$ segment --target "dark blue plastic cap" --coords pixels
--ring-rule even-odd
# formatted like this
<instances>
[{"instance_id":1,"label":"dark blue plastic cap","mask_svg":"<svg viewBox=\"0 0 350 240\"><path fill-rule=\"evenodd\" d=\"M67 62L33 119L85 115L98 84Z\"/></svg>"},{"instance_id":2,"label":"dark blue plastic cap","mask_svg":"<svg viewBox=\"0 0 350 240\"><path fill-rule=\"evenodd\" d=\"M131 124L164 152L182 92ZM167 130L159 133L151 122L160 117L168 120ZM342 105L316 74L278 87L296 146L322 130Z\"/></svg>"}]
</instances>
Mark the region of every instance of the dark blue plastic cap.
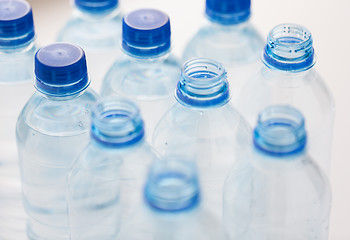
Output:
<instances>
[{"instance_id":1,"label":"dark blue plastic cap","mask_svg":"<svg viewBox=\"0 0 350 240\"><path fill-rule=\"evenodd\" d=\"M16 46L21 45L33 39L35 34L34 30L33 17L32 11L30 6L27 2L20 0L0 0L0 46Z\"/></svg>"},{"instance_id":2,"label":"dark blue plastic cap","mask_svg":"<svg viewBox=\"0 0 350 240\"><path fill-rule=\"evenodd\" d=\"M206 14L211 21L226 25L237 24L246 21L250 16L250 10L251 0L206 0Z\"/></svg>"},{"instance_id":3,"label":"dark blue plastic cap","mask_svg":"<svg viewBox=\"0 0 350 240\"><path fill-rule=\"evenodd\" d=\"M169 50L171 43L170 38L171 34L170 25L170 20L167 14L157 10L151 9L143 9L132 12L123 18L123 38L122 45L124 50L129 54L143 57L159 55Z\"/></svg>"},{"instance_id":4,"label":"dark blue plastic cap","mask_svg":"<svg viewBox=\"0 0 350 240\"><path fill-rule=\"evenodd\" d=\"M88 77L85 53L80 47L69 43L54 43L38 50L35 56L35 71L36 79L35 86L37 90L47 95L56 96L66 96L78 93L87 88L90 82Z\"/></svg>"},{"instance_id":5,"label":"dark blue plastic cap","mask_svg":"<svg viewBox=\"0 0 350 240\"><path fill-rule=\"evenodd\" d=\"M118 0L74 0L75 4L80 10L85 11L91 13L102 13L111 11L115 9L118 5Z\"/></svg>"}]
</instances>

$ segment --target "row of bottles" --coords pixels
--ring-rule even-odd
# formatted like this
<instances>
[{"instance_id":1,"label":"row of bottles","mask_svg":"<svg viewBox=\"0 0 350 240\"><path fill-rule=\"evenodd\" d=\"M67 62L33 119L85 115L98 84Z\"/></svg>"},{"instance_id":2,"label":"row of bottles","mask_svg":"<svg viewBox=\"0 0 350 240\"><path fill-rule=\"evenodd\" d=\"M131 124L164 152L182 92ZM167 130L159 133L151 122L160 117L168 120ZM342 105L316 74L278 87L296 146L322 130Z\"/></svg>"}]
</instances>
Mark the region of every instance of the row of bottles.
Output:
<instances>
[{"instance_id":1,"label":"row of bottles","mask_svg":"<svg viewBox=\"0 0 350 240\"><path fill-rule=\"evenodd\" d=\"M32 12L28 3L22 0L0 0L0 53L2 113L1 147L6 155L1 155L1 228L0 238L25 239L24 231L29 239L137 239L142 235L146 239L221 239L256 239L327 239L331 195L328 182L334 113L333 99L324 82L313 69L315 59L311 33L299 24L281 24L270 31L266 46L249 21L251 1L223 0L206 0L206 13L209 23L196 34L184 51L184 65L171 52L171 30L169 17L162 11L151 9L140 9L121 18L117 0L92 1L74 0L75 15L60 33L56 43L38 49L34 42L35 38ZM92 89L101 89L102 100ZM28 220L28 225L21 203L22 199ZM18 164L20 168L22 184L19 175Z\"/></svg>"}]
</instances>

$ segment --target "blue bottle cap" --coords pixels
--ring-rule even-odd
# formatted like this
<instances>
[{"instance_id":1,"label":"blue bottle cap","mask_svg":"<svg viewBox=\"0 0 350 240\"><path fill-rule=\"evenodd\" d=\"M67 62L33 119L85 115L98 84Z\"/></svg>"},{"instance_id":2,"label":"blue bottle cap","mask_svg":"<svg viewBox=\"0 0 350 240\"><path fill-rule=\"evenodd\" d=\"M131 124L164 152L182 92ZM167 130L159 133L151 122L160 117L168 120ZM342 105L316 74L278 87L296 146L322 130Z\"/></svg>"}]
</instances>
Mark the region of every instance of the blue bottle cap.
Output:
<instances>
[{"instance_id":1,"label":"blue bottle cap","mask_svg":"<svg viewBox=\"0 0 350 240\"><path fill-rule=\"evenodd\" d=\"M69 43L54 43L38 50L35 56L35 73L36 77L35 86L37 90L47 95L56 96L67 96L76 94L87 88L90 82L88 77L85 53L80 47Z\"/></svg>"},{"instance_id":2,"label":"blue bottle cap","mask_svg":"<svg viewBox=\"0 0 350 240\"><path fill-rule=\"evenodd\" d=\"M94 140L106 147L117 148L125 147L136 144L142 140L144 136L144 123L140 114L139 108L132 102L123 98L109 97L100 99L94 106L92 109L92 118L91 135Z\"/></svg>"},{"instance_id":3,"label":"blue bottle cap","mask_svg":"<svg viewBox=\"0 0 350 240\"><path fill-rule=\"evenodd\" d=\"M0 0L0 46L16 46L21 45L28 42L34 38L35 34L34 30L33 17L32 10L30 6L26 1L18 0Z\"/></svg>"},{"instance_id":4,"label":"blue bottle cap","mask_svg":"<svg viewBox=\"0 0 350 240\"><path fill-rule=\"evenodd\" d=\"M200 193L197 172L194 162L188 161L182 161L175 158L169 158L171 159L160 160L152 164L145 187L144 194L145 199L152 208L160 211L173 212L188 210L192 209L198 205L200 200Z\"/></svg>"},{"instance_id":5,"label":"blue bottle cap","mask_svg":"<svg viewBox=\"0 0 350 240\"><path fill-rule=\"evenodd\" d=\"M224 67L218 62L214 60L206 58L199 58L197 59L192 59L184 63L181 72L181 76L177 86L175 96L178 102L186 106L206 108L204 107L218 107L227 103L230 99L229 85L227 79L227 75Z\"/></svg>"},{"instance_id":6,"label":"blue bottle cap","mask_svg":"<svg viewBox=\"0 0 350 240\"><path fill-rule=\"evenodd\" d=\"M90 13L97 14L102 13L109 12L117 8L118 4L118 0L74 0L75 5L81 10Z\"/></svg>"},{"instance_id":7,"label":"blue bottle cap","mask_svg":"<svg viewBox=\"0 0 350 240\"><path fill-rule=\"evenodd\" d=\"M251 1L249 0L206 0L206 14L212 22L216 22L220 24L226 25L237 24L245 21L249 19L250 15L250 11Z\"/></svg>"},{"instance_id":8,"label":"blue bottle cap","mask_svg":"<svg viewBox=\"0 0 350 240\"><path fill-rule=\"evenodd\" d=\"M266 154L273 156L281 157L293 155L301 153L305 148L307 140L307 137L305 129L304 119L301 113L295 108L288 106L273 106L265 109L261 112L258 119L258 123L254 131L253 141L256 148Z\"/></svg>"},{"instance_id":9,"label":"blue bottle cap","mask_svg":"<svg viewBox=\"0 0 350 240\"><path fill-rule=\"evenodd\" d=\"M167 14L157 10L153 9L141 9L136 11L132 12L123 18L123 39L122 44L123 48L128 54L137 56L142 57L146 57L158 55L164 53L170 49L171 42L170 38L171 34L170 25L170 20Z\"/></svg>"},{"instance_id":10,"label":"blue bottle cap","mask_svg":"<svg viewBox=\"0 0 350 240\"><path fill-rule=\"evenodd\" d=\"M305 71L309 69L314 66L316 60L314 52L313 43L311 32L304 27L296 24L282 24L277 26L271 30L268 36L267 43L264 49L263 56L263 61L266 66L270 68L285 71L291 71L296 72Z\"/></svg>"}]
</instances>

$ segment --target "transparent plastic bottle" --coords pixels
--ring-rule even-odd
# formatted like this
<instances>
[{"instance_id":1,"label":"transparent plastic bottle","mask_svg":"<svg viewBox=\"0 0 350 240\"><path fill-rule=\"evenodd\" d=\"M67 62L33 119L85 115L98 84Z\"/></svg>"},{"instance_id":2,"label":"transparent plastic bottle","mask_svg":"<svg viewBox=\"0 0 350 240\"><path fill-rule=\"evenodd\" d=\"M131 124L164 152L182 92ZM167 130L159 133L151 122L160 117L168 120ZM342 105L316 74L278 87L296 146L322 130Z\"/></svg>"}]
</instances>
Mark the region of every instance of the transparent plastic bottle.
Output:
<instances>
[{"instance_id":1,"label":"transparent plastic bottle","mask_svg":"<svg viewBox=\"0 0 350 240\"><path fill-rule=\"evenodd\" d=\"M91 140L89 144L83 151L73 165L68 175L67 188L67 196L69 213L71 240L115 239L118 234L121 222L127 220L134 210L135 206L139 206L142 201L142 187L150 164L158 158L154 151L144 139L144 128L138 107L130 101L119 98L111 97L98 101L92 110Z\"/></svg>"},{"instance_id":2,"label":"transparent plastic bottle","mask_svg":"<svg viewBox=\"0 0 350 240\"><path fill-rule=\"evenodd\" d=\"M197 170L193 162L174 159L166 159L168 160L159 161L153 164L150 170L144 191L144 204L140 206L122 227L117 239L124 240L134 240L138 239L147 240L190 240L199 239L203 240L222 239L223 235L219 224L203 206L201 203L200 189L198 179Z\"/></svg>"},{"instance_id":3,"label":"transparent plastic bottle","mask_svg":"<svg viewBox=\"0 0 350 240\"><path fill-rule=\"evenodd\" d=\"M101 96L112 95L117 95L129 98L138 104L145 122L146 132L151 134L155 126L165 112L175 101L173 96L179 76L181 65L177 59L170 53L170 48L171 44L170 39L170 21L168 16L164 13L160 11L152 9L142 9L129 13L123 20L123 41L122 45L124 52L121 57L117 60L109 70L104 80L101 92Z\"/></svg>"},{"instance_id":4,"label":"transparent plastic bottle","mask_svg":"<svg viewBox=\"0 0 350 240\"><path fill-rule=\"evenodd\" d=\"M309 30L302 26L294 24L281 24L272 29L268 36L267 43L262 58L264 65L261 66L258 74L247 82L238 97L238 109L247 120L253 125L256 118L261 110L271 105L288 104L298 109L305 116L309 137L309 153L323 169L326 173L330 174L330 166L334 116L335 110L333 96L323 80L314 69L315 59L312 36Z\"/></svg>"},{"instance_id":5,"label":"transparent plastic bottle","mask_svg":"<svg viewBox=\"0 0 350 240\"><path fill-rule=\"evenodd\" d=\"M34 55L36 50L33 17L31 6L25 1L19 0L0 0L0 102L0 196L0 239L22 239L25 237L26 215L23 208L21 194L20 176L18 166L18 159L15 136L16 120L26 102L34 91L33 83L34 73Z\"/></svg>"},{"instance_id":6,"label":"transparent plastic bottle","mask_svg":"<svg viewBox=\"0 0 350 240\"><path fill-rule=\"evenodd\" d=\"M195 35L189 42L185 48L183 55L183 60L186 61L190 59L202 57L215 59L223 64L227 71L232 94L232 101L235 104L242 85L250 78L254 75L258 68L260 61L261 50L264 45L263 39L249 20L251 15L250 6L251 8L251 0L206 0L206 17L208 21Z\"/></svg>"},{"instance_id":7,"label":"transparent plastic bottle","mask_svg":"<svg viewBox=\"0 0 350 240\"><path fill-rule=\"evenodd\" d=\"M176 156L180 158L188 159L197 163L203 188L204 204L205 208L209 209L215 216L221 219L222 205L222 192L225 178L229 169L234 164L235 160L243 157L249 144L251 130L248 123L241 116L229 102L230 98L229 86L226 77L226 73L224 67L219 63L210 59L195 59L185 63L182 69L181 77L176 90L176 98L178 102L165 114L155 129L152 142L155 148L164 156Z\"/></svg>"},{"instance_id":8,"label":"transparent plastic bottle","mask_svg":"<svg viewBox=\"0 0 350 240\"><path fill-rule=\"evenodd\" d=\"M299 111L289 106L272 106L262 111L255 129L251 149L246 158L236 163L230 172L225 184L224 201L224 222L227 235L229 240L249 240L253 239L276 240L304 240L308 239L319 240L328 240L329 219L331 202L331 194L329 181L322 170L307 153L307 139L303 117Z\"/></svg>"},{"instance_id":9,"label":"transparent plastic bottle","mask_svg":"<svg viewBox=\"0 0 350 240\"><path fill-rule=\"evenodd\" d=\"M39 49L35 56L35 86L37 91L29 100L22 111L18 119L16 133L22 184L24 206L29 218L27 231L28 239L49 239L55 240L68 239L68 225L67 208L65 198L65 181L69 168L73 161L88 143L89 139L90 117L90 109L97 97L95 93L88 88L90 82L87 72L85 53L80 47L66 43L55 43Z\"/></svg>"},{"instance_id":10,"label":"transparent plastic bottle","mask_svg":"<svg viewBox=\"0 0 350 240\"><path fill-rule=\"evenodd\" d=\"M57 41L62 42L71 42L83 48L86 53L89 72L93 80L91 86L95 90L99 91L103 78L107 71L114 61L121 53L120 48L121 30L122 24L121 20L122 18L118 7L119 0L71 0L74 9L72 18L67 22L58 35Z\"/></svg>"}]
</instances>

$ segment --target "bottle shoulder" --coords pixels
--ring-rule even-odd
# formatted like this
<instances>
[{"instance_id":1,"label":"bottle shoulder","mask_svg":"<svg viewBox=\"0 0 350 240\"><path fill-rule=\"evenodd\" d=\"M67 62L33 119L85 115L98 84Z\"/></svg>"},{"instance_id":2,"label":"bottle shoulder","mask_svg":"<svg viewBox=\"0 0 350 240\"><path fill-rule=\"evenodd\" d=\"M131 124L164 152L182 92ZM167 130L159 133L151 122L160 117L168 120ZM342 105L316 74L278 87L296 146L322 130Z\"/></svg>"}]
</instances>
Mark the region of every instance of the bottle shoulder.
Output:
<instances>
[{"instance_id":1,"label":"bottle shoulder","mask_svg":"<svg viewBox=\"0 0 350 240\"><path fill-rule=\"evenodd\" d=\"M43 134L56 136L77 135L87 132L90 127L90 109L97 99L97 95L93 90L87 89L84 93L79 96L69 99L65 99L57 100L44 96L38 92L34 93L27 103L19 116L17 125L18 131L22 128L30 128Z\"/></svg>"},{"instance_id":2,"label":"bottle shoulder","mask_svg":"<svg viewBox=\"0 0 350 240\"><path fill-rule=\"evenodd\" d=\"M158 124L154 132L154 136L167 134L170 132L176 132L177 134L181 134L193 137L200 137L200 136L208 138L215 136L230 135L240 135L247 139L251 131L249 124L230 103L220 107L214 108L197 108L187 107L177 102L163 117Z\"/></svg>"},{"instance_id":3,"label":"bottle shoulder","mask_svg":"<svg viewBox=\"0 0 350 240\"><path fill-rule=\"evenodd\" d=\"M334 99L332 94L325 82L317 72L313 68L305 72L297 73L275 70L270 69L261 63L260 70L256 72L254 76L249 79L244 85L240 94L241 98L247 98L255 95L252 99L265 98L269 95L267 98L274 99L279 95L284 95L285 99L278 104L283 104L283 102L293 101L296 103L302 101L310 101L306 104L322 104L323 108L334 111ZM292 96L298 97L291 100Z\"/></svg>"},{"instance_id":4,"label":"bottle shoulder","mask_svg":"<svg viewBox=\"0 0 350 240\"><path fill-rule=\"evenodd\" d=\"M74 188L74 184L91 181L123 180L128 179L139 179L143 181L146 176L148 169L152 162L158 160L159 156L149 144L143 140L140 142L132 146L122 148L114 147L116 148L106 147L95 142L91 139L89 144L86 147L79 155L72 165L69 171L69 180Z\"/></svg>"},{"instance_id":5,"label":"bottle shoulder","mask_svg":"<svg viewBox=\"0 0 350 240\"><path fill-rule=\"evenodd\" d=\"M295 156L285 157L272 157L254 149L251 142L251 148L243 158L235 163L226 180L226 184L229 188L233 185L238 188L241 187L237 185L245 183L247 184L251 184L258 181L264 188L276 187L293 184L291 191L293 190L297 192L302 190L309 189L317 198L321 193L330 195L331 193L329 181L322 169L318 165L307 153L300 154Z\"/></svg>"},{"instance_id":6,"label":"bottle shoulder","mask_svg":"<svg viewBox=\"0 0 350 240\"><path fill-rule=\"evenodd\" d=\"M120 47L122 19L118 16L110 19L94 20L89 20L79 17L72 17L64 26L59 33L57 37L57 41L67 42L71 42L80 46L85 50L105 49L118 48Z\"/></svg>"},{"instance_id":7,"label":"bottle shoulder","mask_svg":"<svg viewBox=\"0 0 350 240\"><path fill-rule=\"evenodd\" d=\"M172 96L175 88L180 76L181 65L178 59L171 54L162 58L153 60L151 59L138 59L124 54L119 58L117 59L107 73L103 81L101 95L119 95L144 100L156 98L159 99Z\"/></svg>"},{"instance_id":8,"label":"bottle shoulder","mask_svg":"<svg viewBox=\"0 0 350 240\"><path fill-rule=\"evenodd\" d=\"M21 49L13 51L6 51L0 52L0 73L1 71L0 79L0 83L7 84L26 82L33 81L34 77L34 56L38 48L35 43L31 43L28 47Z\"/></svg>"},{"instance_id":9,"label":"bottle shoulder","mask_svg":"<svg viewBox=\"0 0 350 240\"><path fill-rule=\"evenodd\" d=\"M189 42L185 48L183 55L183 60L187 60L192 58L205 57L216 59L221 62L230 67L239 64L245 64L259 59L262 50L264 46L264 41L254 26L248 22L241 26L235 26L227 27L214 24L208 24L199 29L199 30Z\"/></svg>"},{"instance_id":10,"label":"bottle shoulder","mask_svg":"<svg viewBox=\"0 0 350 240\"><path fill-rule=\"evenodd\" d=\"M123 239L136 239L142 235L142 239L149 240L154 239L158 236L162 236L162 239L172 239L176 240L187 239L194 239L209 240L214 239L223 240L224 238L218 221L210 213L206 211L200 206L192 210L181 212L168 212L156 210L148 206L146 202L143 202L143 204L137 208L133 215L127 219L121 229L119 236Z\"/></svg>"}]
</instances>

